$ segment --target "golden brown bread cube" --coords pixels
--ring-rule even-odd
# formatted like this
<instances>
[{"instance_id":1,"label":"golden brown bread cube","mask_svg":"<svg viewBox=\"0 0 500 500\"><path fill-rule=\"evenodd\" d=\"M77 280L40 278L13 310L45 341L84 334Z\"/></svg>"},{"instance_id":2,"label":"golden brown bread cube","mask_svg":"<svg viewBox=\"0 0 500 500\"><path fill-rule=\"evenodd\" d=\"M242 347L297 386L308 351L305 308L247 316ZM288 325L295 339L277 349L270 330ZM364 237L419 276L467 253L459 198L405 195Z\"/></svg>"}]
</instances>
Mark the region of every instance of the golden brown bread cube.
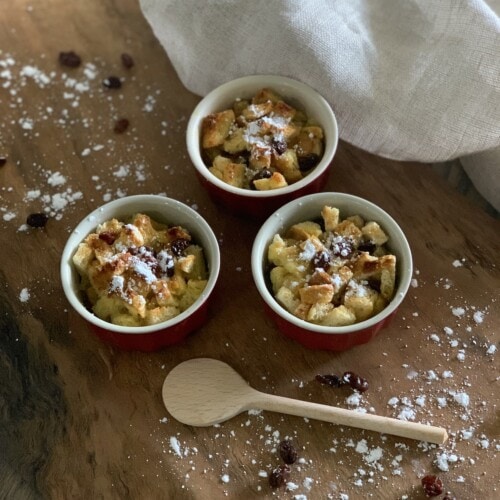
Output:
<instances>
[{"instance_id":1,"label":"golden brown bread cube","mask_svg":"<svg viewBox=\"0 0 500 500\"><path fill-rule=\"evenodd\" d=\"M267 178L259 179L253 181L255 188L262 191L267 190L277 189L278 188L287 186L288 184L286 180L282 174L278 172L274 172L271 177Z\"/></svg>"},{"instance_id":2,"label":"golden brown bread cube","mask_svg":"<svg viewBox=\"0 0 500 500\"><path fill-rule=\"evenodd\" d=\"M332 284L321 284L319 285L313 285L305 286L299 290L299 294L301 302L308 304L323 303L328 303L332 301L334 293L334 290Z\"/></svg>"},{"instance_id":3,"label":"golden brown bread cube","mask_svg":"<svg viewBox=\"0 0 500 500\"><path fill-rule=\"evenodd\" d=\"M282 100L282 97L277 93L271 89L267 88L263 88L255 94L252 100L252 104L257 104L264 103L269 101L272 103L276 103Z\"/></svg>"},{"instance_id":4,"label":"golden brown bread cube","mask_svg":"<svg viewBox=\"0 0 500 500\"><path fill-rule=\"evenodd\" d=\"M204 118L202 125L202 148L210 148L222 145L229 134L229 132L235 121L235 112L231 109L229 110L225 110L217 113L213 113Z\"/></svg>"},{"instance_id":5,"label":"golden brown bread cube","mask_svg":"<svg viewBox=\"0 0 500 500\"><path fill-rule=\"evenodd\" d=\"M283 154L279 155L274 154L272 157L272 165L281 173L282 173L288 183L291 184L300 180L304 177L303 176L299 168L299 165L295 151L291 149L287 149Z\"/></svg>"},{"instance_id":6,"label":"golden brown bread cube","mask_svg":"<svg viewBox=\"0 0 500 500\"><path fill-rule=\"evenodd\" d=\"M246 151L250 147L244 135L244 130L241 128L235 128L229 135L223 144L223 150L230 154L237 154Z\"/></svg>"},{"instance_id":7,"label":"golden brown bread cube","mask_svg":"<svg viewBox=\"0 0 500 500\"><path fill-rule=\"evenodd\" d=\"M339 223L339 211L336 207L324 206L321 211L321 214L324 221L325 227L325 231L334 231Z\"/></svg>"},{"instance_id":8,"label":"golden brown bread cube","mask_svg":"<svg viewBox=\"0 0 500 500\"><path fill-rule=\"evenodd\" d=\"M261 170L265 168L269 168L271 164L271 151L270 147L257 144L253 144L251 148L249 160L249 166L256 170Z\"/></svg>"},{"instance_id":9,"label":"golden brown bread cube","mask_svg":"<svg viewBox=\"0 0 500 500\"><path fill-rule=\"evenodd\" d=\"M311 237L318 238L322 233L321 227L318 223L311 221L305 221L293 225L287 230L286 235L287 238L290 238L303 241L307 240Z\"/></svg>"},{"instance_id":10,"label":"golden brown bread cube","mask_svg":"<svg viewBox=\"0 0 500 500\"><path fill-rule=\"evenodd\" d=\"M364 237L376 245L381 245L385 244L388 240L388 236L386 234L379 225L379 224L373 221L370 221L363 226L361 230Z\"/></svg>"},{"instance_id":11,"label":"golden brown bread cube","mask_svg":"<svg viewBox=\"0 0 500 500\"><path fill-rule=\"evenodd\" d=\"M271 101L268 101L257 104L251 104L246 108L241 111L241 115L248 121L253 121L264 116L271 112L273 108L273 104Z\"/></svg>"},{"instance_id":12,"label":"golden brown bread cube","mask_svg":"<svg viewBox=\"0 0 500 500\"><path fill-rule=\"evenodd\" d=\"M327 326L345 326L353 324L356 322L356 317L354 313L348 308L343 305L339 305L341 306L335 307L324 316L321 321L321 324Z\"/></svg>"},{"instance_id":13,"label":"golden brown bread cube","mask_svg":"<svg viewBox=\"0 0 500 500\"><path fill-rule=\"evenodd\" d=\"M209 167L209 171L219 179L226 183L236 187L244 187L246 167L242 164L238 163L234 163L229 159L222 156L217 156L214 161L212 167Z\"/></svg>"},{"instance_id":14,"label":"golden brown bread cube","mask_svg":"<svg viewBox=\"0 0 500 500\"><path fill-rule=\"evenodd\" d=\"M322 128L318 126L306 126L301 129L297 139L296 148L298 156L317 155L315 156L321 157L323 153L323 141L324 137Z\"/></svg>"}]
</instances>

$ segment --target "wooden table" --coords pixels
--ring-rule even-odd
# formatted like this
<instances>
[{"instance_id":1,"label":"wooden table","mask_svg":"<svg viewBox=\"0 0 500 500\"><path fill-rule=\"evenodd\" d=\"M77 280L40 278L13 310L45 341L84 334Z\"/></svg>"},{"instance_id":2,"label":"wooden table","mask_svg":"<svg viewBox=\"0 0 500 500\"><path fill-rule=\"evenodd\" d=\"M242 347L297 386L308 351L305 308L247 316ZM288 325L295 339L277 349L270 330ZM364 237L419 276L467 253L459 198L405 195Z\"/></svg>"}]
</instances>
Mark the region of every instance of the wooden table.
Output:
<instances>
[{"instance_id":1,"label":"wooden table","mask_svg":"<svg viewBox=\"0 0 500 500\"><path fill-rule=\"evenodd\" d=\"M346 498L425 498L419 481L424 474L439 474L447 490L460 499L493 499L499 497L498 353L493 352L499 341L500 224L447 187L426 165L386 161L341 142L326 189L356 194L379 204L396 218L408 236L414 254L415 280L393 324L370 343L342 353L309 350L282 337L264 313L250 273L250 247L260 224L238 218L215 206L198 183L186 152L184 135L188 116L199 99L184 88L141 14L136 0L76 2L19 0L0 3L0 154L8 158L0 170L0 381L0 497L9 499L50 498L120 499L191 498ZM222 268L209 323L180 345L156 353L122 352L98 341L65 301L59 279L59 258L69 232L87 213L112 198L142 193L162 193L195 207L213 228L220 241ZM167 372L180 362L200 355L228 361L257 389L284 396L392 416L414 416L414 420L446 427L452 436L442 447L279 414L250 412L215 427L193 428L177 423L163 407L160 390ZM355 407L348 404L351 390L329 388L315 381L315 374L338 373L351 369L367 378L371 386ZM275 447L285 437L292 438L301 458L292 466L289 488L271 489L266 476L281 462ZM59 66L59 51L75 50L84 61L78 69ZM45 229L26 228L27 215L47 209L51 214ZM121 89L104 89L102 80L115 74L125 80ZM127 117L131 128L121 135L113 132L114 122ZM126 70L119 60L123 52L131 54L136 66Z\"/></svg>"}]
</instances>

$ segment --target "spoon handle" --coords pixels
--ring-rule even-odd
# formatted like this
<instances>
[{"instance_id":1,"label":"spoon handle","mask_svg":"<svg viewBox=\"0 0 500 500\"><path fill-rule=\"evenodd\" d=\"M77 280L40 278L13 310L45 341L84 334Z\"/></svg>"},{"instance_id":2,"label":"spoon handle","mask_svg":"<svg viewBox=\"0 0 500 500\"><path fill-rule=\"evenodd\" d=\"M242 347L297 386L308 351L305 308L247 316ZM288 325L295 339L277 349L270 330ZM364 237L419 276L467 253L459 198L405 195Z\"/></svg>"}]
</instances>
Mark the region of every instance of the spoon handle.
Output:
<instances>
[{"instance_id":1,"label":"spoon handle","mask_svg":"<svg viewBox=\"0 0 500 500\"><path fill-rule=\"evenodd\" d=\"M445 429L428 425L400 420L393 418L358 412L351 410L268 394L256 391L254 403L260 409L292 415L306 417L327 422L364 429L437 444L442 444L449 438Z\"/></svg>"}]
</instances>

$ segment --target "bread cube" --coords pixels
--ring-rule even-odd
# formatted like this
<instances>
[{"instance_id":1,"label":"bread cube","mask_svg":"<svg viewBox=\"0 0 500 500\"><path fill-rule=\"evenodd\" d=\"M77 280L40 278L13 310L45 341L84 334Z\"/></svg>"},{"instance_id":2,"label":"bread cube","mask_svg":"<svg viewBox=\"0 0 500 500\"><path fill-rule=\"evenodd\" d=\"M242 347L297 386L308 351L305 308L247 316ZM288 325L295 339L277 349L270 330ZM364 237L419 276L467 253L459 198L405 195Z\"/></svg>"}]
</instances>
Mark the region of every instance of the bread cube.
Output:
<instances>
[{"instance_id":1,"label":"bread cube","mask_svg":"<svg viewBox=\"0 0 500 500\"><path fill-rule=\"evenodd\" d=\"M357 321L362 321L372 316L374 311L374 307L377 300L378 294L377 292L366 285L353 280L349 282L344 298L344 305L354 312Z\"/></svg>"},{"instance_id":2,"label":"bread cube","mask_svg":"<svg viewBox=\"0 0 500 500\"><path fill-rule=\"evenodd\" d=\"M339 305L341 306L335 307L322 318L321 324L327 326L344 326L354 324L356 321L356 317L353 311L343 305Z\"/></svg>"},{"instance_id":3,"label":"bread cube","mask_svg":"<svg viewBox=\"0 0 500 500\"><path fill-rule=\"evenodd\" d=\"M229 159L222 156L219 156L215 158L213 165L208 169L211 173L224 182L236 187L243 187L245 182L245 176L246 168L244 164L234 163Z\"/></svg>"},{"instance_id":4,"label":"bread cube","mask_svg":"<svg viewBox=\"0 0 500 500\"><path fill-rule=\"evenodd\" d=\"M231 109L215 113L209 115L203 119L201 135L202 137L202 148L210 148L222 145L228 136L229 132L235 121L235 112Z\"/></svg>"},{"instance_id":5,"label":"bread cube","mask_svg":"<svg viewBox=\"0 0 500 500\"><path fill-rule=\"evenodd\" d=\"M314 323L321 323L328 314L334 309L334 305L331 303L319 303L313 304L310 308L306 319Z\"/></svg>"},{"instance_id":6,"label":"bread cube","mask_svg":"<svg viewBox=\"0 0 500 500\"><path fill-rule=\"evenodd\" d=\"M295 151L292 149L288 149L281 155L273 154L271 164L281 173L282 173L286 180L289 184L302 180L303 176L299 168L299 165Z\"/></svg>"},{"instance_id":7,"label":"bread cube","mask_svg":"<svg viewBox=\"0 0 500 500\"><path fill-rule=\"evenodd\" d=\"M289 228L286 234L286 237L298 240L306 240L312 237L318 238L322 233L321 227L318 223L311 221L306 221L295 224Z\"/></svg>"},{"instance_id":8,"label":"bread cube","mask_svg":"<svg viewBox=\"0 0 500 500\"><path fill-rule=\"evenodd\" d=\"M271 177L267 178L259 179L252 181L256 189L261 191L275 189L288 186L288 184L286 180L282 174L278 172L274 172Z\"/></svg>"},{"instance_id":9,"label":"bread cube","mask_svg":"<svg viewBox=\"0 0 500 500\"><path fill-rule=\"evenodd\" d=\"M386 234L379 225L379 224L373 221L370 221L363 226L361 230L364 237L368 240L376 245L381 245L385 244L388 240L388 236Z\"/></svg>"},{"instance_id":10,"label":"bread cube","mask_svg":"<svg viewBox=\"0 0 500 500\"><path fill-rule=\"evenodd\" d=\"M334 231L339 223L339 210L336 208L328 206L324 206L321 212L322 217L324 221L325 231Z\"/></svg>"},{"instance_id":11,"label":"bread cube","mask_svg":"<svg viewBox=\"0 0 500 500\"><path fill-rule=\"evenodd\" d=\"M263 88L255 94L252 100L252 104L259 104L264 103L269 101L272 103L276 103L282 100L282 97L276 92L271 89L267 88Z\"/></svg>"},{"instance_id":12,"label":"bread cube","mask_svg":"<svg viewBox=\"0 0 500 500\"><path fill-rule=\"evenodd\" d=\"M272 111L273 107L273 103L270 101L260 103L256 104L255 103L251 104L246 108L241 111L241 115L248 121L253 121L258 119L268 114Z\"/></svg>"},{"instance_id":13,"label":"bread cube","mask_svg":"<svg viewBox=\"0 0 500 500\"><path fill-rule=\"evenodd\" d=\"M296 142L296 148L298 156L317 155L315 156L321 157L323 153L323 131L321 127L317 126L306 126L301 129Z\"/></svg>"},{"instance_id":14,"label":"bread cube","mask_svg":"<svg viewBox=\"0 0 500 500\"><path fill-rule=\"evenodd\" d=\"M301 302L308 304L324 303L328 303L332 301L334 293L333 286L332 284L321 284L319 285L313 285L305 286L299 290L299 294Z\"/></svg>"},{"instance_id":15,"label":"bread cube","mask_svg":"<svg viewBox=\"0 0 500 500\"><path fill-rule=\"evenodd\" d=\"M240 128L236 128L230 133L226 139L223 144L223 150L230 154L237 154L245 151L248 149L249 145L244 136L244 129Z\"/></svg>"},{"instance_id":16,"label":"bread cube","mask_svg":"<svg viewBox=\"0 0 500 500\"><path fill-rule=\"evenodd\" d=\"M83 276L87 274L87 270L91 261L93 260L94 256L94 252L91 248L85 241L79 244L76 252L73 256L72 260L75 267L80 275Z\"/></svg>"},{"instance_id":17,"label":"bread cube","mask_svg":"<svg viewBox=\"0 0 500 500\"><path fill-rule=\"evenodd\" d=\"M254 144L251 147L249 161L249 166L256 170L261 170L270 167L271 163L271 149L268 145Z\"/></svg>"},{"instance_id":18,"label":"bread cube","mask_svg":"<svg viewBox=\"0 0 500 500\"><path fill-rule=\"evenodd\" d=\"M294 297L293 293L289 289L285 287L281 287L276 294L276 298L278 302L290 312L292 313L296 310L300 303L300 301Z\"/></svg>"}]
</instances>

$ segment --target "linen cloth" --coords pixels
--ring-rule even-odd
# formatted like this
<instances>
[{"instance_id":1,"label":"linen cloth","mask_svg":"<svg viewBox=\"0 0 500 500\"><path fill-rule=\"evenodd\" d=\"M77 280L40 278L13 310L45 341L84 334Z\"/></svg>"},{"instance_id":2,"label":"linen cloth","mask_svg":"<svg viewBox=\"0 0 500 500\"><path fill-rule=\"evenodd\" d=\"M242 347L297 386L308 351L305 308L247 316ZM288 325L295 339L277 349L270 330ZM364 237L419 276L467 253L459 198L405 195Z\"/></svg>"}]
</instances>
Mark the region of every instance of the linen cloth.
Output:
<instances>
[{"instance_id":1,"label":"linen cloth","mask_svg":"<svg viewBox=\"0 0 500 500\"><path fill-rule=\"evenodd\" d=\"M180 79L188 90L202 96L224 82L250 74L277 74L294 78L312 86L327 99L336 114L342 139L370 152L388 158L426 162L439 162L490 150L484 177L476 175L476 187L482 192L487 188L490 203L500 209L500 39L499 0L262 0L140 0L142 11L168 55Z\"/></svg>"}]
</instances>

